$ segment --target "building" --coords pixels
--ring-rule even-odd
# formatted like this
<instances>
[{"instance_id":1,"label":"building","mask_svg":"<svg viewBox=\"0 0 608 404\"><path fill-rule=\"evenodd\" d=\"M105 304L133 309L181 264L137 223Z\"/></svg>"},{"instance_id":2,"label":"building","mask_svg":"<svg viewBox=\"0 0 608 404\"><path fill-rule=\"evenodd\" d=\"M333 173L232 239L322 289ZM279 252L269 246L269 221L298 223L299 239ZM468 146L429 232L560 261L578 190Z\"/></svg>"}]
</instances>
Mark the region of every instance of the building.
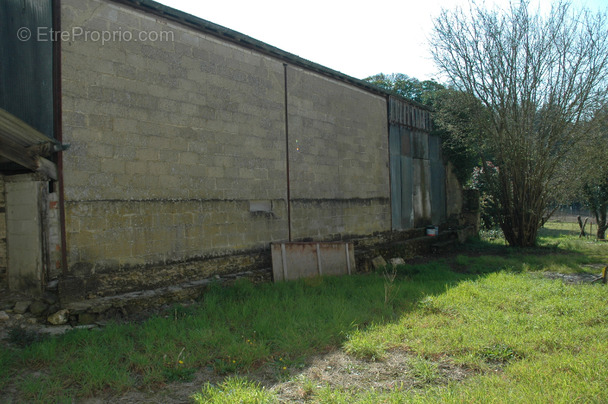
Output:
<instances>
[{"instance_id":1,"label":"building","mask_svg":"<svg viewBox=\"0 0 608 404\"><path fill-rule=\"evenodd\" d=\"M49 280L58 279L61 299L66 302L162 286L246 269L268 267L270 242L306 240L348 240L441 224L461 212L460 186L442 161L440 139L430 134L430 110L360 81L215 24L147 0L5 0L0 8L2 20L12 22L2 26L1 108L5 110L0 138L0 193L5 199L0 201L0 258L10 288L39 294ZM36 130L11 126L16 116Z\"/></svg>"}]
</instances>

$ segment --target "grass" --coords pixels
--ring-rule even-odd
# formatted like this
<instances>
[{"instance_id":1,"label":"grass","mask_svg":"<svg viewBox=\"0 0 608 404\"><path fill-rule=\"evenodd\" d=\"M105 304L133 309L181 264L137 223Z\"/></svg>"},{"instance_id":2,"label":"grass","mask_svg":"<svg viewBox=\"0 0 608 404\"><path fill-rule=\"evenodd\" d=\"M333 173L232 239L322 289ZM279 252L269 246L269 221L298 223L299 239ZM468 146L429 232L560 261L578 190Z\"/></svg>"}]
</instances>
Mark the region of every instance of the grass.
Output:
<instances>
[{"instance_id":1,"label":"grass","mask_svg":"<svg viewBox=\"0 0 608 404\"><path fill-rule=\"evenodd\" d=\"M231 403L252 404L273 403L277 402L275 397L263 387L256 383L252 382L240 377L229 377L218 386L214 386L207 384L203 387L202 392L194 395L193 399L198 404L220 404Z\"/></svg>"},{"instance_id":2,"label":"grass","mask_svg":"<svg viewBox=\"0 0 608 404\"><path fill-rule=\"evenodd\" d=\"M140 324L111 324L100 331L74 330L61 337L31 342L20 348L0 350L0 391L10 383L16 386L20 400L31 402L59 402L101 394L115 394L134 389L160 389L168 383L190 381L198 369L207 368L228 378L217 386L205 385L193 400L200 403L228 402L263 403L280 401L275 392L240 376L264 367L274 369L277 383L304 366L312 355L341 349L355 357L382 362L395 350L410 352L409 375L416 379L415 387L360 391L355 388L338 389L307 382L302 388L313 402L584 402L608 402L604 384L608 370L608 289L600 284L569 285L537 275L543 271L567 273L598 272L597 265L608 263L608 245L577 237L553 222L541 231L539 248L521 250L507 248L501 240L472 242L457 256L393 268L395 277L387 277L385 272L338 278L319 278L279 284L254 285L244 280L227 289L214 284L197 304L188 307L176 306L171 311ZM446 381L440 368L448 365L463 370L465 379Z\"/></svg>"}]
</instances>

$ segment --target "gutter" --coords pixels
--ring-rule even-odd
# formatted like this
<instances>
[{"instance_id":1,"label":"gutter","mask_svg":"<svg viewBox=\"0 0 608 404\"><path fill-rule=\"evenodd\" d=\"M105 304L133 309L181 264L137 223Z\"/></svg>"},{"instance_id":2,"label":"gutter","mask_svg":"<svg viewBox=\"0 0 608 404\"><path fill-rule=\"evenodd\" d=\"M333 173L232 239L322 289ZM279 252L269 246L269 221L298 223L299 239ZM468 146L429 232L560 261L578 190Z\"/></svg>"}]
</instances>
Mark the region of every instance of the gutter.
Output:
<instances>
[{"instance_id":1,"label":"gutter","mask_svg":"<svg viewBox=\"0 0 608 404\"><path fill-rule=\"evenodd\" d=\"M62 90L61 81L62 77L61 66L61 45L62 41L53 41L52 76L53 74L53 111L54 119L53 126L55 138L62 145ZM64 179L63 178L63 153L57 153L56 161L58 178L57 178L59 198L59 214L61 245L61 258L62 274L67 273L67 244L66 233ZM61 32L61 0L52 0L52 21L53 29L57 32Z\"/></svg>"}]
</instances>

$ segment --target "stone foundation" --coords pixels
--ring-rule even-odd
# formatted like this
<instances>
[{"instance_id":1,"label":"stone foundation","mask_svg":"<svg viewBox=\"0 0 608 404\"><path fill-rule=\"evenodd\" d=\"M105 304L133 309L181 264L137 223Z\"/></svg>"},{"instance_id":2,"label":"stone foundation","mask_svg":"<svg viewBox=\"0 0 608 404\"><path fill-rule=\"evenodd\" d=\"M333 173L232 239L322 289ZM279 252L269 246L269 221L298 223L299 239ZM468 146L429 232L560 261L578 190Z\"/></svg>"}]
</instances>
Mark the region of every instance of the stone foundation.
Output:
<instances>
[{"instance_id":1,"label":"stone foundation","mask_svg":"<svg viewBox=\"0 0 608 404\"><path fill-rule=\"evenodd\" d=\"M256 282L265 282L272 281L272 273L270 249L257 250L219 257L212 257L186 262L178 262L162 266L126 268L119 272L105 272L100 267L94 274L91 267L76 268L71 275L60 278L58 291L61 307L69 310L72 323L87 323L113 317L130 315L136 312L165 304L190 300L199 298L212 282L228 283L238 278L246 278ZM379 255L388 258L402 257L406 260L416 257L435 254L440 247L456 244L458 240L458 232L447 228L440 231L439 235L432 237L425 235L425 227L397 232L380 232L368 237L352 238L348 240L355 244L355 255L357 272L368 272L372 270L371 260Z\"/></svg>"},{"instance_id":2,"label":"stone foundation","mask_svg":"<svg viewBox=\"0 0 608 404\"><path fill-rule=\"evenodd\" d=\"M258 250L217 257L205 257L182 262L167 263L167 265L122 267L118 272L111 265L106 269L99 265L95 266L84 264L74 267L68 275L60 278L59 283L59 296L62 304L83 300L174 286L217 276L228 276L245 271L255 271L270 268L271 263L269 250Z\"/></svg>"}]
</instances>

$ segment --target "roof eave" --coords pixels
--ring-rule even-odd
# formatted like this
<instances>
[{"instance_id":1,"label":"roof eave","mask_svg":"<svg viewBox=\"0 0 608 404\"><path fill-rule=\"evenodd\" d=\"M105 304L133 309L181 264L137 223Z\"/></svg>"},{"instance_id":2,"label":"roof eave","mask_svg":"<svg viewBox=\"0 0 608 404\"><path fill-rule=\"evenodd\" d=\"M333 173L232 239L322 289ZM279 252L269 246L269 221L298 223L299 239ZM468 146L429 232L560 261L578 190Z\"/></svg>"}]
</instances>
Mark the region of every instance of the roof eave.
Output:
<instances>
[{"instance_id":1,"label":"roof eave","mask_svg":"<svg viewBox=\"0 0 608 404\"><path fill-rule=\"evenodd\" d=\"M349 84L383 97L391 96L402 99L420 108L428 109L428 107L367 82L342 73L283 50L238 32L201 18L151 0L111 0L117 3L121 3L170 20L224 40L255 51L282 61Z\"/></svg>"}]
</instances>

